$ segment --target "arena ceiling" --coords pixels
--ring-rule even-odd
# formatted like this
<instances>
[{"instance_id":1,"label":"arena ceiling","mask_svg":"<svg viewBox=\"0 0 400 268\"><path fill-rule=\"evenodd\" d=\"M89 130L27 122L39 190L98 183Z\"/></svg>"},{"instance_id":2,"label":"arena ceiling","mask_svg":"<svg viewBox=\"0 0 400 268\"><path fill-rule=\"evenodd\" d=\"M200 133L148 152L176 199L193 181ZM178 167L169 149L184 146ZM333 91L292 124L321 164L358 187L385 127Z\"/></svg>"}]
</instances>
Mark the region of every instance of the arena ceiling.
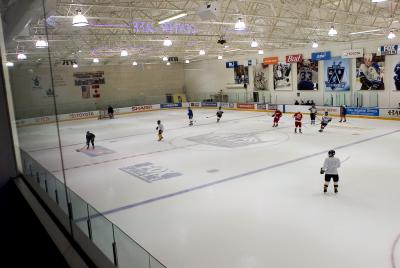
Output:
<instances>
[{"instance_id":1,"label":"arena ceiling","mask_svg":"<svg viewBox=\"0 0 400 268\"><path fill-rule=\"evenodd\" d=\"M11 21L14 17L25 18L27 22L22 29L14 30L6 40L7 58L14 61L18 50L22 50L28 55L28 61L35 62L45 57L47 50L35 48L35 40L46 37L46 22L50 51L55 61L66 59L75 59L81 64L91 64L93 58L99 58L102 63L122 63L134 60L144 63L161 62L162 56L177 56L180 62L186 59L195 60L214 58L218 55L230 56L253 53L257 55L259 48L263 50L310 47L312 42L316 41L322 46L326 44L368 40L385 39L390 30L396 34L400 27L399 19L399 1L386 1L374 3L370 0L229 0L207 1L185 0L63 0L45 1L47 19L43 20L43 12L41 8L25 8L17 5L19 1L9 0L2 3L2 13ZM201 18L198 11L211 3L215 3L217 8L216 16L208 19ZM86 17L90 25L83 27L72 27L72 19L79 9ZM157 24L161 20L185 12L186 16L166 24ZM233 28L240 17L246 25L245 31L237 31ZM28 16L15 16L13 11L17 6L19 12L28 12ZM163 46L163 40L167 37L173 42L172 46L168 47ZM338 32L337 36L328 36L328 31L333 26ZM121 49L128 49L129 57L120 56ZM249 43L254 39L258 42L258 48L252 48ZM222 45L216 42L222 38L228 42ZM199 56L200 49L204 49L207 55ZM12 22L5 21L5 27L12 27ZM42 0L31 0L35 2L41 7Z\"/></svg>"}]
</instances>

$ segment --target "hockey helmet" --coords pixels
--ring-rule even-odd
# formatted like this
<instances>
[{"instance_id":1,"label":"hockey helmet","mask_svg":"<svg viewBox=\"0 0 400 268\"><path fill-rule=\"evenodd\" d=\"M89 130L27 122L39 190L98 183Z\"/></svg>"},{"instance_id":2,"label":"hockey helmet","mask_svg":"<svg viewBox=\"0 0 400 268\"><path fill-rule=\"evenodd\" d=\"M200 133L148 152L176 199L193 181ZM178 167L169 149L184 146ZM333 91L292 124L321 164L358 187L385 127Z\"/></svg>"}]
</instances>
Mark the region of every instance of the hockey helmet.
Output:
<instances>
[{"instance_id":1,"label":"hockey helmet","mask_svg":"<svg viewBox=\"0 0 400 268\"><path fill-rule=\"evenodd\" d=\"M335 150L329 150L328 153L329 157L333 157L335 154Z\"/></svg>"}]
</instances>

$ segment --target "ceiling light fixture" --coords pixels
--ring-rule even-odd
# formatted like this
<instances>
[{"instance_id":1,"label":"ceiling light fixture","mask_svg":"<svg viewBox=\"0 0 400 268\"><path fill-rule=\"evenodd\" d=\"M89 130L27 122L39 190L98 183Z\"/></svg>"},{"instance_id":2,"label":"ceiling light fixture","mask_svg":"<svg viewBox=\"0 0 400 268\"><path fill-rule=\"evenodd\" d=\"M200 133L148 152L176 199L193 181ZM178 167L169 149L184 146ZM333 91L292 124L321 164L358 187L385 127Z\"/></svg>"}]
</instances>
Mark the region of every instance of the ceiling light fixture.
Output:
<instances>
[{"instance_id":1,"label":"ceiling light fixture","mask_svg":"<svg viewBox=\"0 0 400 268\"><path fill-rule=\"evenodd\" d=\"M386 1L388 0L371 0L372 3L377 3Z\"/></svg>"},{"instance_id":2,"label":"ceiling light fixture","mask_svg":"<svg viewBox=\"0 0 400 268\"><path fill-rule=\"evenodd\" d=\"M158 24L161 24L169 22L173 20L187 16L187 13L181 13L176 15L175 15L171 17L165 19L158 22Z\"/></svg>"},{"instance_id":3,"label":"ceiling light fixture","mask_svg":"<svg viewBox=\"0 0 400 268\"><path fill-rule=\"evenodd\" d=\"M165 56L161 59L164 61L168 61L168 57Z\"/></svg>"},{"instance_id":4,"label":"ceiling light fixture","mask_svg":"<svg viewBox=\"0 0 400 268\"><path fill-rule=\"evenodd\" d=\"M169 66L172 64L169 62L167 62L166 65Z\"/></svg>"},{"instance_id":5,"label":"ceiling light fixture","mask_svg":"<svg viewBox=\"0 0 400 268\"><path fill-rule=\"evenodd\" d=\"M17 54L17 59L20 60L26 60L27 58L27 56L23 53L21 52Z\"/></svg>"},{"instance_id":6,"label":"ceiling light fixture","mask_svg":"<svg viewBox=\"0 0 400 268\"><path fill-rule=\"evenodd\" d=\"M205 55L205 52L202 48L199 52L199 55Z\"/></svg>"},{"instance_id":7,"label":"ceiling light fixture","mask_svg":"<svg viewBox=\"0 0 400 268\"><path fill-rule=\"evenodd\" d=\"M245 30L246 27L244 22L243 22L241 18L238 18L238 20L235 24L235 28L234 29L238 31L240 31Z\"/></svg>"},{"instance_id":8,"label":"ceiling light fixture","mask_svg":"<svg viewBox=\"0 0 400 268\"><path fill-rule=\"evenodd\" d=\"M313 41L312 44L312 48L318 48L319 44L315 41Z\"/></svg>"},{"instance_id":9,"label":"ceiling light fixture","mask_svg":"<svg viewBox=\"0 0 400 268\"><path fill-rule=\"evenodd\" d=\"M218 55L217 59L220 60L224 59L223 58L223 56L222 55Z\"/></svg>"},{"instance_id":10,"label":"ceiling light fixture","mask_svg":"<svg viewBox=\"0 0 400 268\"><path fill-rule=\"evenodd\" d=\"M135 66L137 66L139 64L135 61L133 61L132 65Z\"/></svg>"},{"instance_id":11,"label":"ceiling light fixture","mask_svg":"<svg viewBox=\"0 0 400 268\"><path fill-rule=\"evenodd\" d=\"M78 64L77 63L73 63L72 67L74 68L78 68Z\"/></svg>"},{"instance_id":12,"label":"ceiling light fixture","mask_svg":"<svg viewBox=\"0 0 400 268\"><path fill-rule=\"evenodd\" d=\"M98 58L94 58L93 61L93 63L99 63L99 59Z\"/></svg>"},{"instance_id":13,"label":"ceiling light fixture","mask_svg":"<svg viewBox=\"0 0 400 268\"><path fill-rule=\"evenodd\" d=\"M36 42L35 46L37 47L35 48L47 48L48 46L48 42L46 40L42 40L40 37Z\"/></svg>"},{"instance_id":14,"label":"ceiling light fixture","mask_svg":"<svg viewBox=\"0 0 400 268\"><path fill-rule=\"evenodd\" d=\"M14 63L12 62L7 61L6 64L7 67L13 67L14 65Z\"/></svg>"},{"instance_id":15,"label":"ceiling light fixture","mask_svg":"<svg viewBox=\"0 0 400 268\"><path fill-rule=\"evenodd\" d=\"M163 42L163 45L168 47L171 46L172 46L172 41L169 39L168 38L167 36Z\"/></svg>"},{"instance_id":16,"label":"ceiling light fixture","mask_svg":"<svg viewBox=\"0 0 400 268\"><path fill-rule=\"evenodd\" d=\"M328 33L328 35L332 37L332 36L336 36L337 35L337 31L334 27L333 24Z\"/></svg>"},{"instance_id":17,"label":"ceiling light fixture","mask_svg":"<svg viewBox=\"0 0 400 268\"><path fill-rule=\"evenodd\" d=\"M354 35L368 33L381 31L381 29L374 29L372 30L368 30L356 32L349 33L350 35Z\"/></svg>"},{"instance_id":18,"label":"ceiling light fixture","mask_svg":"<svg viewBox=\"0 0 400 268\"><path fill-rule=\"evenodd\" d=\"M251 43L251 47L254 48L258 47L258 43L254 38Z\"/></svg>"},{"instance_id":19,"label":"ceiling light fixture","mask_svg":"<svg viewBox=\"0 0 400 268\"><path fill-rule=\"evenodd\" d=\"M392 32L394 31L390 31L387 37L389 39L393 39L397 36Z\"/></svg>"},{"instance_id":20,"label":"ceiling light fixture","mask_svg":"<svg viewBox=\"0 0 400 268\"><path fill-rule=\"evenodd\" d=\"M79 27L88 26L89 24L85 16L81 14L81 13L80 9L77 14L73 18L72 26Z\"/></svg>"},{"instance_id":21,"label":"ceiling light fixture","mask_svg":"<svg viewBox=\"0 0 400 268\"><path fill-rule=\"evenodd\" d=\"M128 56L128 51L126 49L122 49L120 54L123 58L124 57Z\"/></svg>"},{"instance_id":22,"label":"ceiling light fixture","mask_svg":"<svg viewBox=\"0 0 400 268\"><path fill-rule=\"evenodd\" d=\"M185 60L186 65L187 64L191 62L189 60Z\"/></svg>"},{"instance_id":23,"label":"ceiling light fixture","mask_svg":"<svg viewBox=\"0 0 400 268\"><path fill-rule=\"evenodd\" d=\"M261 55L265 54L264 53L264 50L258 50L258 54Z\"/></svg>"}]
</instances>

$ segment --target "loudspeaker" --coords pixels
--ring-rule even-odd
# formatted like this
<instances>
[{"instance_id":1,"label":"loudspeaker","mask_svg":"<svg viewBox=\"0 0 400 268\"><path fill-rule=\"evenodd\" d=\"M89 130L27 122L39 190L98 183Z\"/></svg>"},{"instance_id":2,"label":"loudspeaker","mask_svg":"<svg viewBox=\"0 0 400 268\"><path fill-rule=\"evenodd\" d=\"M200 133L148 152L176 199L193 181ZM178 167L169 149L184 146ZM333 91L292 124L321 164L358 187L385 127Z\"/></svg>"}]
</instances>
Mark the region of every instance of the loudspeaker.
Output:
<instances>
[{"instance_id":1,"label":"loudspeaker","mask_svg":"<svg viewBox=\"0 0 400 268\"><path fill-rule=\"evenodd\" d=\"M219 8L218 7L218 3L216 2L212 2L208 4L201 7L197 10L197 15L203 20L213 20L217 18Z\"/></svg>"}]
</instances>

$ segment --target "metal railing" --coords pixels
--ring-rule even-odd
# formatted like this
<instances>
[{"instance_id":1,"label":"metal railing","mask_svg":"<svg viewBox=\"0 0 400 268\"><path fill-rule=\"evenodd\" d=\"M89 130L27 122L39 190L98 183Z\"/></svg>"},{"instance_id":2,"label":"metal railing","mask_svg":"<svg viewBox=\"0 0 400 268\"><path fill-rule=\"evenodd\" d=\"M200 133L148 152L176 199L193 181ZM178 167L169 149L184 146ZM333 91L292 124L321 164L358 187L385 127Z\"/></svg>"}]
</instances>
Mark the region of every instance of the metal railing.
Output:
<instances>
[{"instance_id":1,"label":"metal railing","mask_svg":"<svg viewBox=\"0 0 400 268\"><path fill-rule=\"evenodd\" d=\"M92 242L116 267L125 268L167 268L159 261L117 226L84 200L77 194L69 188L65 189L65 185L51 173L47 170L27 153L20 149L23 166L24 175L28 179L39 185L58 206L70 220L70 224L74 225L80 229ZM70 229L69 232L73 238L75 235Z\"/></svg>"}]
</instances>

